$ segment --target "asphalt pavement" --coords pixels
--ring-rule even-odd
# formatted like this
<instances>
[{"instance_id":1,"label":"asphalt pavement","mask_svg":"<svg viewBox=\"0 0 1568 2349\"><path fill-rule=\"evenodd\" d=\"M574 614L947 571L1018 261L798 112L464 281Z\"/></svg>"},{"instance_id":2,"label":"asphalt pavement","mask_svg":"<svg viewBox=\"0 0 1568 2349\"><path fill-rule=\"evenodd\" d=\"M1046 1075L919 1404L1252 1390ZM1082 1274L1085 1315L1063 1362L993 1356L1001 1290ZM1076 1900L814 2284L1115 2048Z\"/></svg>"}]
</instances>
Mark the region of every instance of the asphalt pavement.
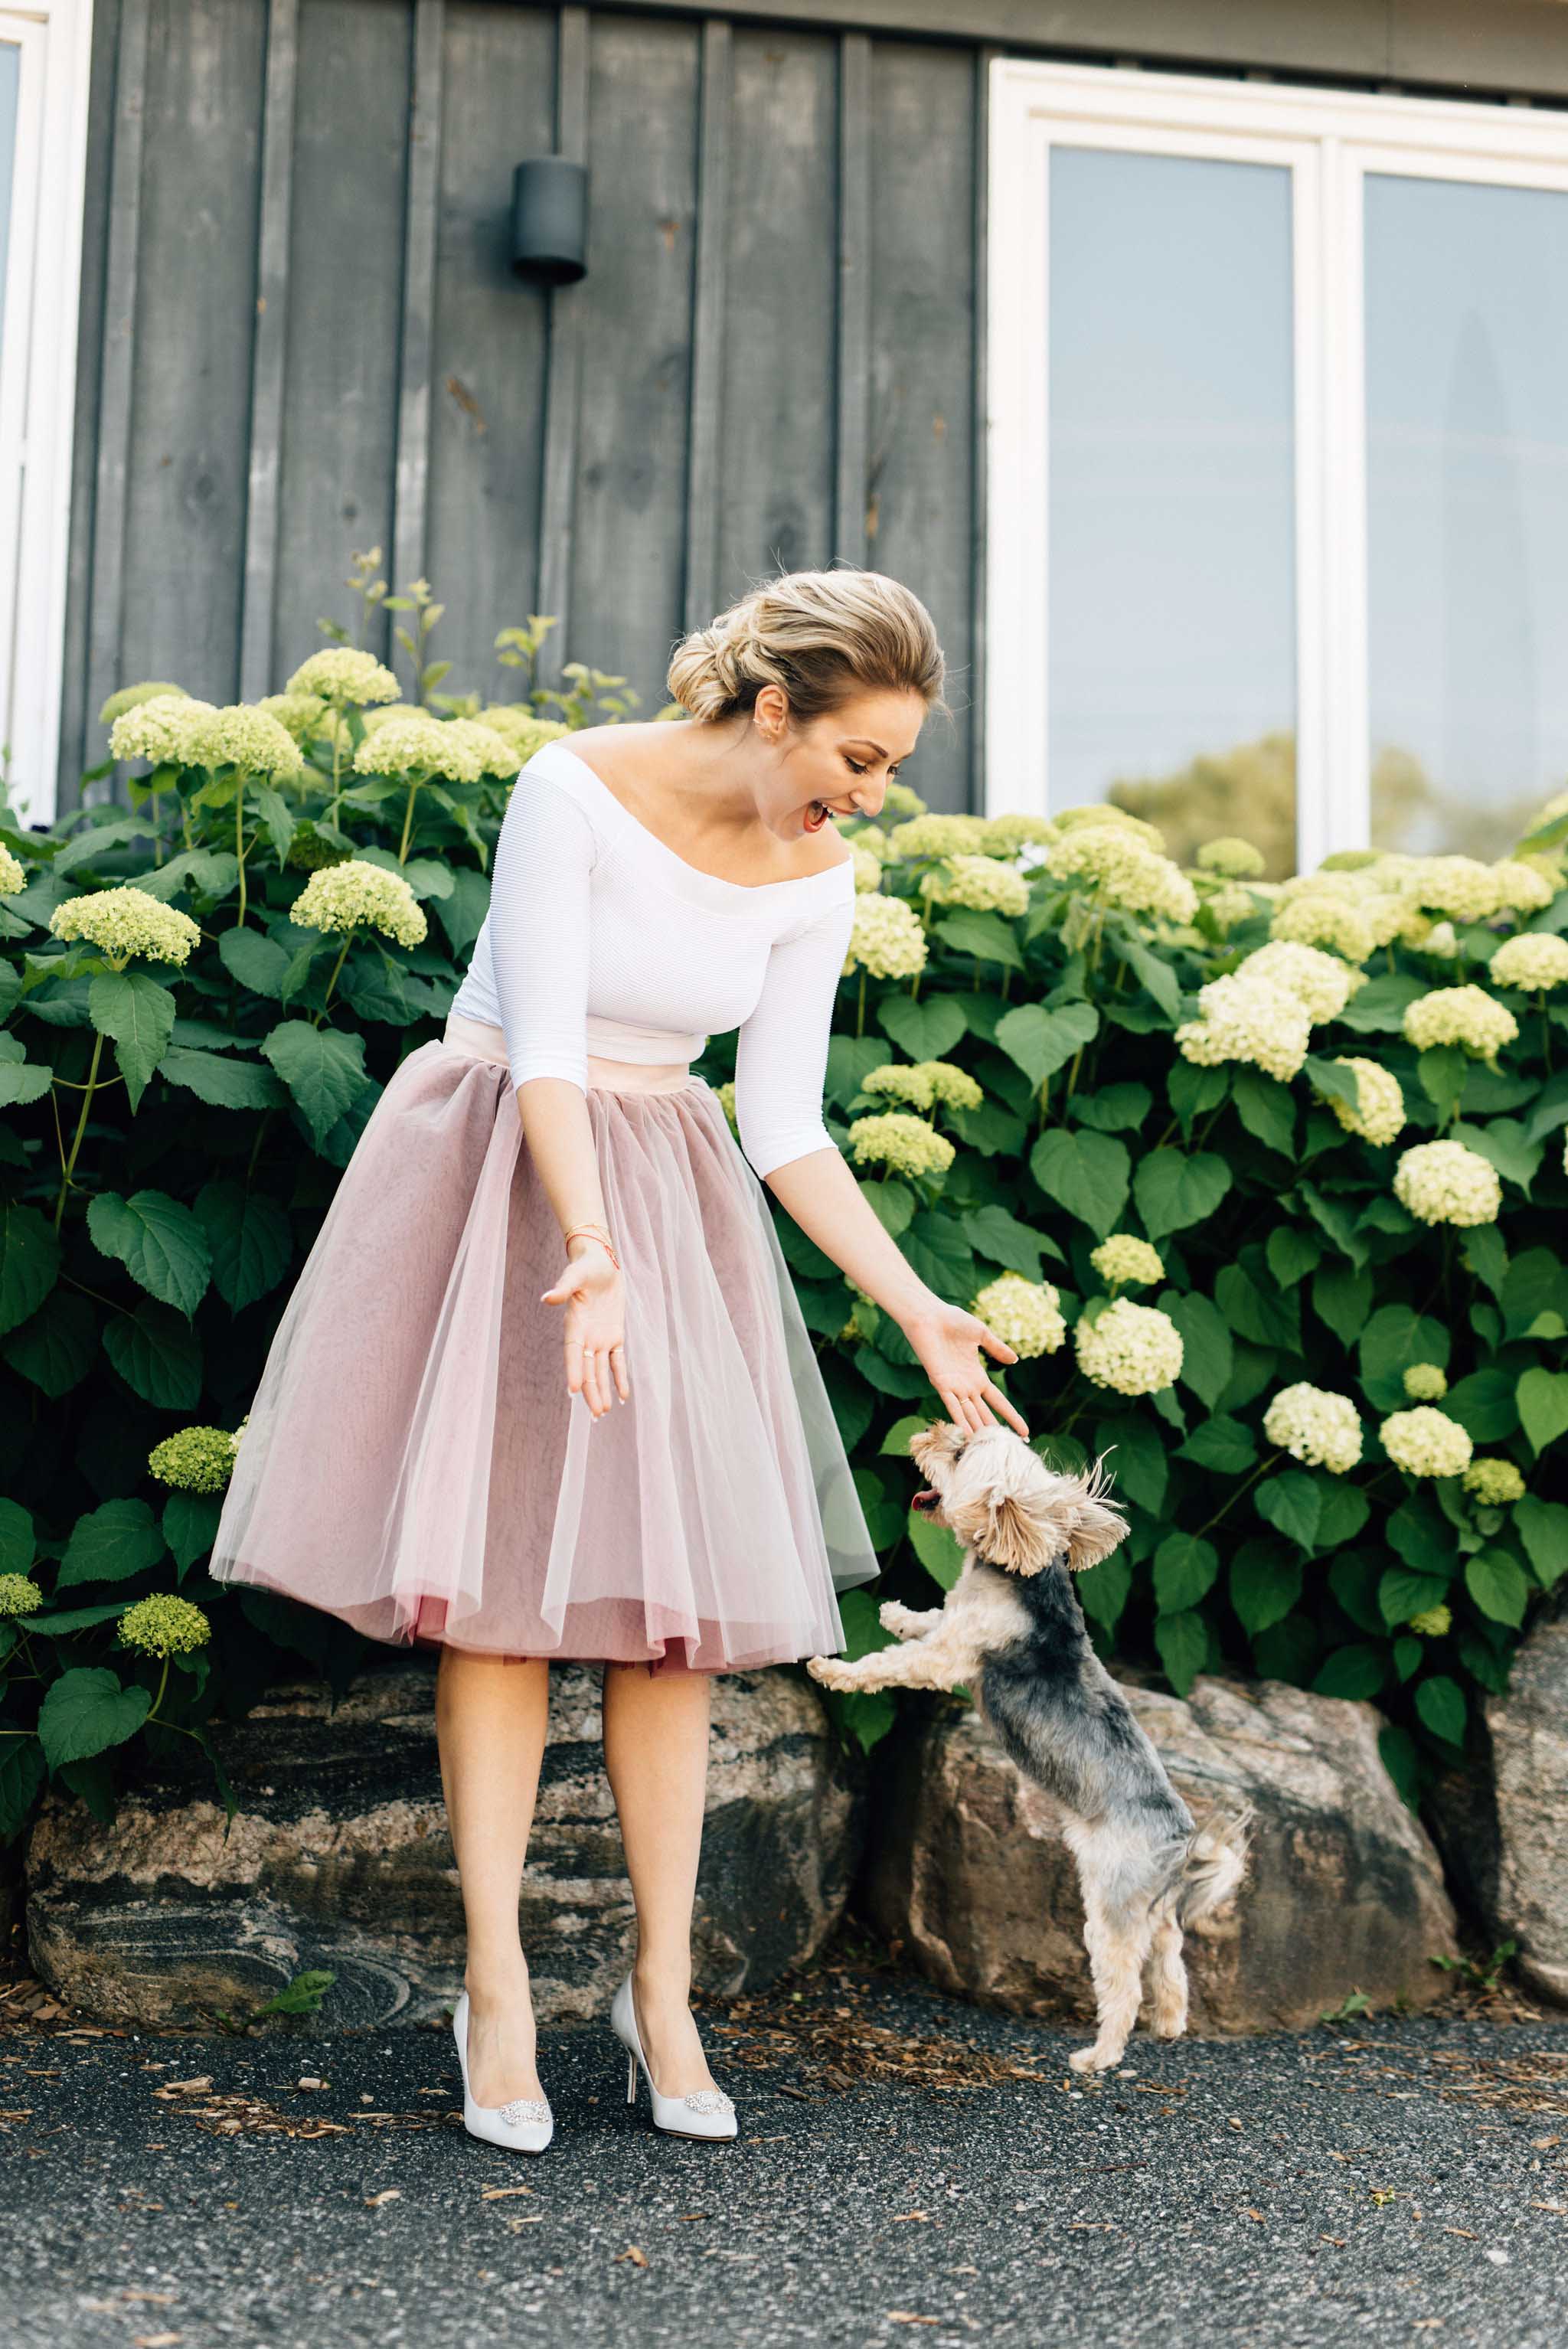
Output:
<instances>
[{"instance_id":1,"label":"asphalt pavement","mask_svg":"<svg viewBox=\"0 0 1568 2349\"><path fill-rule=\"evenodd\" d=\"M555 2144L539 2158L500 2153L466 2137L450 2033L422 2028L326 2039L306 2020L274 2036L111 2034L25 2023L0 2035L0 2340L22 2349L468 2349L468 2344L746 2345L1025 2343L1044 2349L1293 2349L1364 2341L1554 2349L1568 2336L1568 2021L1377 2017L1239 2043L1133 2041L1122 2072L1086 2085L1065 2068L1079 2033L978 2013L892 1974L849 1970L704 2022L717 2074L740 2108L739 2141L717 2147L664 2139L625 2107L623 2060L604 2026L545 2033L541 2067L558 2115Z\"/></svg>"}]
</instances>

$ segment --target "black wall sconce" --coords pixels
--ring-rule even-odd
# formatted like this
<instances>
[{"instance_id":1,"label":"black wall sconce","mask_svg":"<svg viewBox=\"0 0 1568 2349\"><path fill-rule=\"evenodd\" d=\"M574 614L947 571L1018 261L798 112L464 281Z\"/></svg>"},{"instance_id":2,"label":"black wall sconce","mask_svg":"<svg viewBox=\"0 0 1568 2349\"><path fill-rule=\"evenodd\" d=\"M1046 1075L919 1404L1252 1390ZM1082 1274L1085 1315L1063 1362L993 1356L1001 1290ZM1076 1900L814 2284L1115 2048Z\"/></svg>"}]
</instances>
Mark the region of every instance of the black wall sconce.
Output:
<instances>
[{"instance_id":1,"label":"black wall sconce","mask_svg":"<svg viewBox=\"0 0 1568 2349\"><path fill-rule=\"evenodd\" d=\"M511 235L511 268L515 274L553 286L579 281L586 273L588 167L560 156L546 156L519 163L514 171Z\"/></svg>"}]
</instances>

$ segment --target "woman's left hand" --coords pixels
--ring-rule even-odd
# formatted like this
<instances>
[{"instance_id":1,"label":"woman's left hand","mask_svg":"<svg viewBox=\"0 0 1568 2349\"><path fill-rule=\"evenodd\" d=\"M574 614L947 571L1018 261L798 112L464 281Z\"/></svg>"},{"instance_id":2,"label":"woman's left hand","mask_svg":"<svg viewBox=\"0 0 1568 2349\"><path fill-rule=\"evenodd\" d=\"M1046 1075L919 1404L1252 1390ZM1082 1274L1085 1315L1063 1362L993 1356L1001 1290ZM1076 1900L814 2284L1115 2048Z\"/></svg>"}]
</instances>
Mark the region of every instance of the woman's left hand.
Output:
<instances>
[{"instance_id":1,"label":"woman's left hand","mask_svg":"<svg viewBox=\"0 0 1568 2349\"><path fill-rule=\"evenodd\" d=\"M974 1432L995 1423L998 1412L1021 1436L1028 1437L1027 1424L985 1370L980 1348L1006 1364L1019 1360L1016 1350L976 1315L961 1307L936 1300L932 1307L901 1325L954 1424Z\"/></svg>"}]
</instances>

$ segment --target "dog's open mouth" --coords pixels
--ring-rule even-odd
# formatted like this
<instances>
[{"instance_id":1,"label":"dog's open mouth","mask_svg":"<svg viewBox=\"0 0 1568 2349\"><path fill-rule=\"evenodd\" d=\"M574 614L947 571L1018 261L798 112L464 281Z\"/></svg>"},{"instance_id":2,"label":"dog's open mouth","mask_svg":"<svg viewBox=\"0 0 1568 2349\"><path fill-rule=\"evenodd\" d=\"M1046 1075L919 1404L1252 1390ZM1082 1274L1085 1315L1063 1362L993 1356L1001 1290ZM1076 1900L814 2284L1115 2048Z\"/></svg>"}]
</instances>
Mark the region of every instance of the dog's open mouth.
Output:
<instances>
[{"instance_id":1,"label":"dog's open mouth","mask_svg":"<svg viewBox=\"0 0 1568 2349\"><path fill-rule=\"evenodd\" d=\"M912 1505L914 1509L923 1512L929 1512L936 1506L940 1498L938 1492L933 1488L923 1488L914 1495Z\"/></svg>"}]
</instances>

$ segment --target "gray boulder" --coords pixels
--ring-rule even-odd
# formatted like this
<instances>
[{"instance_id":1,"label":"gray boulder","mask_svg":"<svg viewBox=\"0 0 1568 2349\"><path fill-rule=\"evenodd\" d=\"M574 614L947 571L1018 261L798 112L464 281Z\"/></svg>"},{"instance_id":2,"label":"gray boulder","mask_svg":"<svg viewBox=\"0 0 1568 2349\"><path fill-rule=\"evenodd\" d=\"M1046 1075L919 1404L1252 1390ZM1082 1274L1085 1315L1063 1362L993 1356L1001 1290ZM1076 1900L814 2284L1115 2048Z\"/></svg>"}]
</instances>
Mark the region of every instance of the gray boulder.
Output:
<instances>
[{"instance_id":1,"label":"gray boulder","mask_svg":"<svg viewBox=\"0 0 1568 2349\"><path fill-rule=\"evenodd\" d=\"M1557 2002L1568 2005L1568 1610L1535 1624L1515 1654L1507 1692L1486 1699L1481 1752L1464 1770L1451 1773L1435 1791L1429 1806L1435 1831L1452 1877L1494 1944L1514 1940L1520 1973L1534 1991Z\"/></svg>"},{"instance_id":2,"label":"gray boulder","mask_svg":"<svg viewBox=\"0 0 1568 2349\"><path fill-rule=\"evenodd\" d=\"M1149 1688L1129 1687L1130 1700L1194 1815L1248 1799L1256 1810L1248 1876L1236 1899L1187 1940L1193 2031L1212 2034L1309 2025L1358 1990L1375 2003L1426 2004L1442 1992L1445 1978L1430 1959L1455 1953L1454 1920L1437 1852L1388 1780L1376 1745L1381 1717L1367 1704L1322 1697L1284 1685L1200 1678L1187 1701ZM951 1992L1016 2012L1093 2018L1076 1871L1050 1801L1015 1768L974 1712L945 1705L902 1746L874 1837L870 1903L877 1924L931 1978Z\"/></svg>"},{"instance_id":3,"label":"gray boulder","mask_svg":"<svg viewBox=\"0 0 1568 2349\"><path fill-rule=\"evenodd\" d=\"M443 2013L461 1987L464 1925L442 1795L433 1715L434 1667L420 1659L360 1675L335 1708L319 1682L278 1686L247 1718L214 1732L240 1807L228 1833L207 1766L152 1773L124 1795L114 1825L101 1826L80 1803L51 1794L33 1827L26 1857L28 1937L33 1967L66 2005L103 2021L160 2025L249 2013L298 1971L323 1967L336 1974L315 2029L420 2023ZM840 1919L858 1861L863 1824L815 1688L778 1671L716 1679L707 1814L695 1937L699 1987L726 1996L766 1984L814 1952ZM554 2022L603 2014L633 1947L633 1907L599 1745L598 1672L568 1665L552 1672L551 1730L521 1909L539 2017Z\"/></svg>"}]
</instances>

